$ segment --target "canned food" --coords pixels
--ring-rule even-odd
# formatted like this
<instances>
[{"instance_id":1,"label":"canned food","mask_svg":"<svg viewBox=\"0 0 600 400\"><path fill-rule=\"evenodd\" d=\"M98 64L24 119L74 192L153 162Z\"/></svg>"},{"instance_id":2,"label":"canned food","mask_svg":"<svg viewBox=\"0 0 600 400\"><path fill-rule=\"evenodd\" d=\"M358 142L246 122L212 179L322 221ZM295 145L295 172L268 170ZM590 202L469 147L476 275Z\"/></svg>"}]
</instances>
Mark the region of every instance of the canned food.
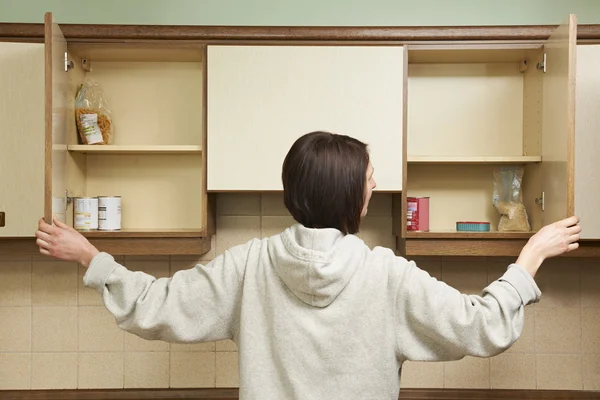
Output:
<instances>
[{"instance_id":1,"label":"canned food","mask_svg":"<svg viewBox=\"0 0 600 400\"><path fill-rule=\"evenodd\" d=\"M98 196L98 230L121 230L121 196Z\"/></svg>"},{"instance_id":2,"label":"canned food","mask_svg":"<svg viewBox=\"0 0 600 400\"><path fill-rule=\"evenodd\" d=\"M94 230L98 229L98 198L92 197L81 197L73 199L74 207L74 229L84 231Z\"/></svg>"},{"instance_id":3,"label":"canned food","mask_svg":"<svg viewBox=\"0 0 600 400\"><path fill-rule=\"evenodd\" d=\"M407 231L429 231L429 197L407 197Z\"/></svg>"}]
</instances>

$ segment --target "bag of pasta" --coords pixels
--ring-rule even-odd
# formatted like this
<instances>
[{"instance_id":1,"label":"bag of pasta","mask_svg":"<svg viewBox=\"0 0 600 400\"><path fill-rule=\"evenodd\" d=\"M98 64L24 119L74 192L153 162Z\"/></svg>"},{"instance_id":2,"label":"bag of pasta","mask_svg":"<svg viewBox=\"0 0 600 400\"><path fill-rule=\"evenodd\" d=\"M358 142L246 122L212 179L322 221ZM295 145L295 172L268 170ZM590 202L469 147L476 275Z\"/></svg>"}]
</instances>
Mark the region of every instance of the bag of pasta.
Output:
<instances>
[{"instance_id":1,"label":"bag of pasta","mask_svg":"<svg viewBox=\"0 0 600 400\"><path fill-rule=\"evenodd\" d=\"M493 199L492 201L500 216L498 227L498 231L517 231L526 232L531 230L526 209L523 203L522 194L522 181L524 170L522 167L499 167L494 170Z\"/></svg>"},{"instance_id":2,"label":"bag of pasta","mask_svg":"<svg viewBox=\"0 0 600 400\"><path fill-rule=\"evenodd\" d=\"M78 133L83 144L91 145L96 144L112 144L113 140L113 130L110 111L105 97L101 88L97 83L87 77L78 90L75 101L75 115Z\"/></svg>"}]
</instances>

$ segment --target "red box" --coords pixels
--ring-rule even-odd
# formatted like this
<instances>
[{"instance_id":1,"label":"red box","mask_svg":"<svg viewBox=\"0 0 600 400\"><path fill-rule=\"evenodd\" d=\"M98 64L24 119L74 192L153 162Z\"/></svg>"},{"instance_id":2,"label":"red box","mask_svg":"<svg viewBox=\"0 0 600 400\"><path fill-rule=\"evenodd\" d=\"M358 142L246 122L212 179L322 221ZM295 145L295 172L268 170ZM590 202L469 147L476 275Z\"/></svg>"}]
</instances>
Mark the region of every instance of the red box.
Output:
<instances>
[{"instance_id":1,"label":"red box","mask_svg":"<svg viewBox=\"0 0 600 400\"><path fill-rule=\"evenodd\" d=\"M429 197L407 197L407 231L429 231Z\"/></svg>"}]
</instances>

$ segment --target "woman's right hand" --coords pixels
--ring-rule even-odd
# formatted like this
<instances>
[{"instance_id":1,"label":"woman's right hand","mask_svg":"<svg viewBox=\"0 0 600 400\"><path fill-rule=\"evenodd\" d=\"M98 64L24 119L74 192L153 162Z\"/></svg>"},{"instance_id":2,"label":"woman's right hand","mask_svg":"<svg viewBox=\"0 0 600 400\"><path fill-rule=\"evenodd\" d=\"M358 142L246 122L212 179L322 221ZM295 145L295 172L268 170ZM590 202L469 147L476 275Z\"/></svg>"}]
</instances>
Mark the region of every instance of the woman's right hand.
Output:
<instances>
[{"instance_id":1,"label":"woman's right hand","mask_svg":"<svg viewBox=\"0 0 600 400\"><path fill-rule=\"evenodd\" d=\"M522 266L534 277L544 260L572 251L578 248L579 244L581 228L578 224L580 218L573 216L545 226L531 237L523 249L516 263Z\"/></svg>"}]
</instances>

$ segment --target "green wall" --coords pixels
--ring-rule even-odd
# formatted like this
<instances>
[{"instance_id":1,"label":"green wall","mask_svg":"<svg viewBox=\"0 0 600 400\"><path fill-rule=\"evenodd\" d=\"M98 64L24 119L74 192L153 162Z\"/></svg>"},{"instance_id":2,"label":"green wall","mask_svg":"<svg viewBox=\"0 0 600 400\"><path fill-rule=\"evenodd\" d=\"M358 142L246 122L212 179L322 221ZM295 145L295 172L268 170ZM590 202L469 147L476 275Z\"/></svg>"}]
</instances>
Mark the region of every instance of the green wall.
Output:
<instances>
[{"instance_id":1,"label":"green wall","mask_svg":"<svg viewBox=\"0 0 600 400\"><path fill-rule=\"evenodd\" d=\"M53 11L57 22L70 23L224 25L391 25L419 26L424 25L500 25L559 24L570 13L577 13L579 24L600 23L600 0L298 0L294 1L288 0L0 0L0 22L42 22L45 11Z\"/></svg>"}]
</instances>

